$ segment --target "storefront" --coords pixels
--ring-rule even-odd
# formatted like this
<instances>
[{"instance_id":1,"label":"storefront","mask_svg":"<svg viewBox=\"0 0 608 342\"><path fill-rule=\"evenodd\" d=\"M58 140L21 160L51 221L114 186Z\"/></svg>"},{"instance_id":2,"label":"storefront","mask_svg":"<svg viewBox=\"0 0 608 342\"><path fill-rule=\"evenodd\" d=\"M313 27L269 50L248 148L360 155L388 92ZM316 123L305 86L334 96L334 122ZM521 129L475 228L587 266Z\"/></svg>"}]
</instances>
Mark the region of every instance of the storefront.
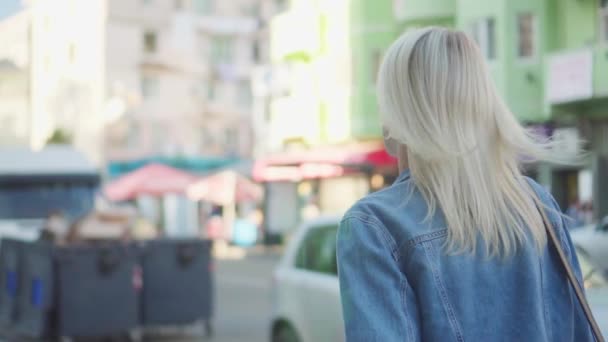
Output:
<instances>
[{"instance_id":1,"label":"storefront","mask_svg":"<svg viewBox=\"0 0 608 342\"><path fill-rule=\"evenodd\" d=\"M282 237L295 229L302 221L322 215L341 215L356 201L370 192L378 190L392 183L397 175L397 161L386 153L382 144L374 142L320 148L288 152L271 156L256 162L253 171L253 179L264 184L265 191L264 212L264 229L268 242L278 242Z\"/></svg>"},{"instance_id":2,"label":"storefront","mask_svg":"<svg viewBox=\"0 0 608 342\"><path fill-rule=\"evenodd\" d=\"M558 149L568 154L579 147L579 142L584 142L583 148L588 153L582 165L568 166L548 165L541 169L541 177L548 186L563 210L576 203L583 204L587 211L592 211L593 221L608 215L608 156L608 81L605 55L606 51L603 45L576 50L555 53L548 58L546 99L551 118L560 128L555 130L554 136L560 135L558 141L564 141L564 146Z\"/></svg>"},{"instance_id":3,"label":"storefront","mask_svg":"<svg viewBox=\"0 0 608 342\"><path fill-rule=\"evenodd\" d=\"M563 164L548 163L534 164L526 168L526 174L547 188L551 192L561 209L565 211L573 205L583 203L589 203L592 201L591 166L591 160L585 160L581 163L577 164ZM554 139L560 141L563 145L558 147L558 152L564 156L569 155L575 156L580 147L580 142L582 138L578 127L574 126L553 127L553 124L545 124L552 128L545 133L540 135L543 139Z\"/></svg>"}]
</instances>

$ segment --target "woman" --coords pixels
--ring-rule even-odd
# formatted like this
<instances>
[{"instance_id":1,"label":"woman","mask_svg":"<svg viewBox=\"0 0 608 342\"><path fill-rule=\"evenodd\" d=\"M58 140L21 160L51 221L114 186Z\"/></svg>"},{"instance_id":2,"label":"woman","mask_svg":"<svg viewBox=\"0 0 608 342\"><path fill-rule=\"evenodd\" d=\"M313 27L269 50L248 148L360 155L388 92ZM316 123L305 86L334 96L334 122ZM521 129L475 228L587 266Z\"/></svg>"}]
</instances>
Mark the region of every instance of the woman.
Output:
<instances>
[{"instance_id":1,"label":"woman","mask_svg":"<svg viewBox=\"0 0 608 342\"><path fill-rule=\"evenodd\" d=\"M464 33L441 28L427 28L406 33L389 48L379 72L378 92L388 150L398 157L401 174L392 186L363 198L349 210L342 220L338 235L337 255L347 341L589 341L593 338L575 296L561 270L559 260L546 241L545 223L557 232L568 257L580 281L580 270L573 246L557 206L549 193L533 181L524 177L519 169L522 156L536 160L567 161L566 156L555 156L549 143L542 143L528 134L504 105L492 82L479 49Z\"/></svg>"}]
</instances>

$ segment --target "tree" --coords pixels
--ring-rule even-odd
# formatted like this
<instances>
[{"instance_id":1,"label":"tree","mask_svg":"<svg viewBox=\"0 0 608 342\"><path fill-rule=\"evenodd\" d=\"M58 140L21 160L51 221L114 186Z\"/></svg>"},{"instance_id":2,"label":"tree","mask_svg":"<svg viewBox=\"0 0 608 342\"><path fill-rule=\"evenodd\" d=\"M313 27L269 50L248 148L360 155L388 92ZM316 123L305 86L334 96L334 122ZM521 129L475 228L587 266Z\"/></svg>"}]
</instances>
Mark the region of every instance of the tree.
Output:
<instances>
[{"instance_id":1,"label":"tree","mask_svg":"<svg viewBox=\"0 0 608 342\"><path fill-rule=\"evenodd\" d=\"M71 144L72 140L72 136L68 133L61 129L55 129L51 136L47 139L46 143L47 145L52 144Z\"/></svg>"}]
</instances>

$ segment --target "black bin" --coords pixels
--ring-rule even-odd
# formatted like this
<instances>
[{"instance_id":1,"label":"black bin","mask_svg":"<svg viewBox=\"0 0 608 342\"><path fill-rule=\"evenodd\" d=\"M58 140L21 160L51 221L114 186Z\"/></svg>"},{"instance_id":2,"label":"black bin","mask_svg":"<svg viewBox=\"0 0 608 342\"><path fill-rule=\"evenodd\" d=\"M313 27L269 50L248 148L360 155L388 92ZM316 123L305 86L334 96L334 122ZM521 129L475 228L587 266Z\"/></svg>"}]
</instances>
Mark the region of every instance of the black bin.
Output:
<instances>
[{"instance_id":1,"label":"black bin","mask_svg":"<svg viewBox=\"0 0 608 342\"><path fill-rule=\"evenodd\" d=\"M142 259L143 273L142 317L144 326L163 326L188 324L203 321L207 322L207 333L211 334L209 322L212 314L212 301L213 295L211 265L211 242L207 240L194 239L192 240L159 240L148 243L145 248Z\"/></svg>"},{"instance_id":2,"label":"black bin","mask_svg":"<svg viewBox=\"0 0 608 342\"><path fill-rule=\"evenodd\" d=\"M55 299L55 285L53 255L53 247L50 243L44 242L31 242L22 244L20 258L21 256L19 282L19 288L17 300L16 315L13 331L22 336L34 338L39 338L49 336L54 333L53 324L53 307Z\"/></svg>"},{"instance_id":3,"label":"black bin","mask_svg":"<svg viewBox=\"0 0 608 342\"><path fill-rule=\"evenodd\" d=\"M20 270L19 268L21 247L23 243L20 241L8 239L3 239L0 243L0 330L7 330L12 327L15 319L18 292L19 288L19 282Z\"/></svg>"},{"instance_id":4,"label":"black bin","mask_svg":"<svg viewBox=\"0 0 608 342\"><path fill-rule=\"evenodd\" d=\"M141 288L141 270L138 264L138 253L133 245L113 244L112 245L69 247L60 248L56 253L58 288L57 308L58 312L58 328L61 336L82 337L91 337L104 336L125 333L137 327L139 323L139 292Z\"/></svg>"}]
</instances>

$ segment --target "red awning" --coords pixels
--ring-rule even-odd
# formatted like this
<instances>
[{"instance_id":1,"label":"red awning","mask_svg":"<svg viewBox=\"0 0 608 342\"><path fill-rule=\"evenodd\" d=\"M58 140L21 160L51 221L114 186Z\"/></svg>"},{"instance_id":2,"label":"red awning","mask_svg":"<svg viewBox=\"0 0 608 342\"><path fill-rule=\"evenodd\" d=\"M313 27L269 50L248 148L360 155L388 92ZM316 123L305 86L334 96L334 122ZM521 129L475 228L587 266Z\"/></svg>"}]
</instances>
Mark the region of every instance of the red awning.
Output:
<instances>
[{"instance_id":1,"label":"red awning","mask_svg":"<svg viewBox=\"0 0 608 342\"><path fill-rule=\"evenodd\" d=\"M104 191L105 195L110 199L114 201L121 201L133 199L141 195L161 196L165 194L174 193L185 193L188 186L196 181L199 178L189 173L160 164L149 164L123 176L105 186Z\"/></svg>"},{"instance_id":2,"label":"red awning","mask_svg":"<svg viewBox=\"0 0 608 342\"><path fill-rule=\"evenodd\" d=\"M353 145L336 146L284 153L270 156L256 162L253 169L253 179L259 182L280 181L298 181L304 179L324 178L340 176L347 172L347 168L365 166L378 168L397 167L397 160L388 154L381 143L366 143Z\"/></svg>"},{"instance_id":3,"label":"red awning","mask_svg":"<svg viewBox=\"0 0 608 342\"><path fill-rule=\"evenodd\" d=\"M245 201L256 201L261 200L263 193L261 187L234 171L230 170L226 170L206 177L190 185L187 191L188 197L193 200L199 200L208 201L219 205L223 205L231 203L237 203Z\"/></svg>"}]
</instances>

